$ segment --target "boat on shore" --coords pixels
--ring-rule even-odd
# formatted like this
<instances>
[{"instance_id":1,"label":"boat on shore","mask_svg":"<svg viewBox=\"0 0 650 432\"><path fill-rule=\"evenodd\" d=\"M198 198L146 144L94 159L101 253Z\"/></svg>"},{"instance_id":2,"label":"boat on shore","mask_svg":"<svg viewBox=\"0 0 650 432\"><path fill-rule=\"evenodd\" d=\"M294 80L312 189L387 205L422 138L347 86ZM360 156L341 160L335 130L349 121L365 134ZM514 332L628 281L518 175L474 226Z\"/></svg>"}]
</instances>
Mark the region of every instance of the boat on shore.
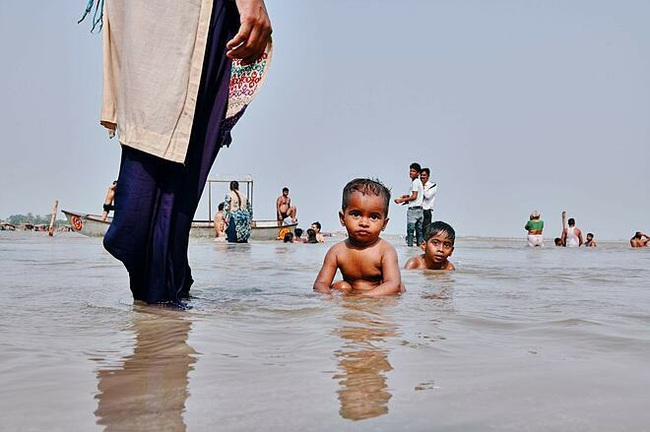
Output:
<instances>
[{"instance_id":1,"label":"boat on shore","mask_svg":"<svg viewBox=\"0 0 650 432\"><path fill-rule=\"evenodd\" d=\"M62 211L68 220L73 231L87 236L96 237L103 237L111 224L112 218L109 217L107 220L103 220L101 215L95 214L90 214L67 210L62 209Z\"/></svg>"},{"instance_id":2,"label":"boat on shore","mask_svg":"<svg viewBox=\"0 0 650 432\"><path fill-rule=\"evenodd\" d=\"M102 220L102 216L98 214L90 214L67 210L61 210L68 220L73 231L91 237L103 237L111 224L112 218L109 217L106 221ZM261 241L276 240L281 229L288 228L292 230L298 225L294 223L279 226L276 220L253 220L251 223L251 235L250 239L254 241ZM195 220L192 224L190 235L194 237L209 238L215 237L214 226L214 221L205 221Z\"/></svg>"},{"instance_id":3,"label":"boat on shore","mask_svg":"<svg viewBox=\"0 0 650 432\"><path fill-rule=\"evenodd\" d=\"M252 205L253 185L253 181L250 175L236 177L232 176L221 178L209 179L207 183L208 215L211 219L195 219L192 223L190 235L194 237L211 238L215 237L214 222L211 218L214 215L212 205L213 185L223 183L230 183L231 180L236 180L245 187L247 195ZM93 214L61 209L68 220L73 231L87 236L98 237L103 237L111 224L112 218L108 216L107 220L103 220L101 214ZM288 228L292 231L297 227L298 223L292 223L279 225L277 220L265 219L251 220L251 233L250 240L255 241L261 241L276 240L281 230Z\"/></svg>"}]
</instances>

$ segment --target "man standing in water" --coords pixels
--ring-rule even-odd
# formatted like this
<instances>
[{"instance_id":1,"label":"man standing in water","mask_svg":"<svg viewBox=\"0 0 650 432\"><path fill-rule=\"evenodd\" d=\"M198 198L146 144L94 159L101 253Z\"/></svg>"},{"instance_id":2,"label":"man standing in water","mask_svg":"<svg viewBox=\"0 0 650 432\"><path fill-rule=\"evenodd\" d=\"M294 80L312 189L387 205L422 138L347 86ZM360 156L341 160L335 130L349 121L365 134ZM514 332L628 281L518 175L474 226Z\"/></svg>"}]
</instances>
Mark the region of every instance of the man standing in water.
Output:
<instances>
[{"instance_id":1,"label":"man standing in water","mask_svg":"<svg viewBox=\"0 0 650 432\"><path fill-rule=\"evenodd\" d=\"M564 228L562 233L561 240L562 244L568 247L580 247L583 243L583 239L582 234L580 229L575 226L575 222L574 218L568 218L568 227Z\"/></svg>"},{"instance_id":2,"label":"man standing in water","mask_svg":"<svg viewBox=\"0 0 650 432\"><path fill-rule=\"evenodd\" d=\"M411 192L395 199L394 202L398 204L408 204L407 215L407 231L406 242L409 247L413 247L414 235L417 246L423 242L423 210L422 206L423 196L423 186L420 177L421 168L420 164L414 162L410 165L409 172L409 176L411 180Z\"/></svg>"},{"instance_id":3,"label":"man standing in water","mask_svg":"<svg viewBox=\"0 0 650 432\"><path fill-rule=\"evenodd\" d=\"M164 303L183 308L182 298L187 298L193 281L187 257L190 227L209 172L220 148L231 143L230 131L252 98L242 98L240 94L255 94L261 81L250 84L248 77L253 71L258 77L266 71L270 53L271 25L263 0L156 0L111 0L104 4L104 46L102 124L119 137L122 154L115 199L115 211L112 223L104 239L104 247L126 266L134 299L150 303ZM254 63L254 70L245 66Z\"/></svg>"},{"instance_id":4,"label":"man standing in water","mask_svg":"<svg viewBox=\"0 0 650 432\"><path fill-rule=\"evenodd\" d=\"M427 226L432 222L433 208L437 191L437 184L430 180L430 168L422 168L420 175L420 179L423 185L423 200L422 204L423 210L423 232L425 231Z\"/></svg>"}]
</instances>

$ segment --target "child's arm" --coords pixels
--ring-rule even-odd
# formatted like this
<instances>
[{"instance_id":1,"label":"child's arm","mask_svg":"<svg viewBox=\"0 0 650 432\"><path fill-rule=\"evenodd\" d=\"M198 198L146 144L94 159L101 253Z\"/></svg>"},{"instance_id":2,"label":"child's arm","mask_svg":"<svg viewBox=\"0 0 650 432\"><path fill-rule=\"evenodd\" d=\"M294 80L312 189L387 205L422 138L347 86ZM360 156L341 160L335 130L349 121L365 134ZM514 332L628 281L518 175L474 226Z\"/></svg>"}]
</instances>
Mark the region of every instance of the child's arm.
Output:
<instances>
[{"instance_id":1,"label":"child's arm","mask_svg":"<svg viewBox=\"0 0 650 432\"><path fill-rule=\"evenodd\" d=\"M397 294L401 292L402 288L401 275L398 262L397 254L395 250L392 246L388 245L382 255L381 261L383 281L381 284L369 291L365 292L360 295L367 296L379 296Z\"/></svg>"},{"instance_id":2,"label":"child's arm","mask_svg":"<svg viewBox=\"0 0 650 432\"><path fill-rule=\"evenodd\" d=\"M331 294L331 285L336 273L338 267L335 250L336 246L330 248L326 255L322 266L313 285L313 290L319 292L327 294Z\"/></svg>"}]
</instances>

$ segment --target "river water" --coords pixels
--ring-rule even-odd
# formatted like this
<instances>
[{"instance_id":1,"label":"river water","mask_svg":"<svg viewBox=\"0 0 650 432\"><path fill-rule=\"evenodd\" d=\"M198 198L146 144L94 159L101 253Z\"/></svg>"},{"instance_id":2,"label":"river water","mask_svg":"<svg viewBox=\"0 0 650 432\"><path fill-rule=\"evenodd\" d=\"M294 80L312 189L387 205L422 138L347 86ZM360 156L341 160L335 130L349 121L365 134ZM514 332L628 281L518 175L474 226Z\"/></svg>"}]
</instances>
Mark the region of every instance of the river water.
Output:
<instances>
[{"instance_id":1,"label":"river water","mask_svg":"<svg viewBox=\"0 0 650 432\"><path fill-rule=\"evenodd\" d=\"M458 238L452 259L458 270L450 273L411 271L402 273L408 292L400 297L369 299L321 296L310 289L331 240L326 245L288 244L272 242L232 245L196 238L189 247L195 281L191 311L182 312L132 304L125 269L101 248L101 240L62 232L50 237L43 233L0 232L0 288L5 306L0 317L0 431L122 431L253 431L647 431L650 419L650 249L631 249L626 243L600 243L596 249L526 248L524 240ZM417 251L406 247L399 238L392 238L402 264Z\"/></svg>"}]
</instances>

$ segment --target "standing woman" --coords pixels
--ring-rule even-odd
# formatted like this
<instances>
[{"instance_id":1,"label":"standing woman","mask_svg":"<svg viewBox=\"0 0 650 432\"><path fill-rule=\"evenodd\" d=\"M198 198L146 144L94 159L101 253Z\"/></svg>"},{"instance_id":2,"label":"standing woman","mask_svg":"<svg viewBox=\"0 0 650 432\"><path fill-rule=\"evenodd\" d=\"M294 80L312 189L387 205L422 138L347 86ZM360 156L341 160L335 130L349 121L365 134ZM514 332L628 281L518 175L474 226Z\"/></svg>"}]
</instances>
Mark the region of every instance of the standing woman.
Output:
<instances>
[{"instance_id":1,"label":"standing woman","mask_svg":"<svg viewBox=\"0 0 650 432\"><path fill-rule=\"evenodd\" d=\"M230 193L225 197L225 219L227 222L226 237L228 242L237 243L247 243L251 232L250 224L251 220L251 209L246 196L239 191L239 183L236 181L230 181Z\"/></svg>"},{"instance_id":2,"label":"standing woman","mask_svg":"<svg viewBox=\"0 0 650 432\"><path fill-rule=\"evenodd\" d=\"M544 224L543 220L540 219L541 215L536 209L530 215L529 221L526 223L525 228L528 232L527 240L528 246L533 247L539 247L543 246L543 235L542 235Z\"/></svg>"},{"instance_id":3,"label":"standing woman","mask_svg":"<svg viewBox=\"0 0 650 432\"><path fill-rule=\"evenodd\" d=\"M221 147L232 143L230 132L250 101L241 95L255 95L270 60L271 25L263 0L89 0L86 13L95 5L94 25L103 23L103 94L100 122L118 138L122 153L115 197L114 218L103 240L105 249L126 267L134 300L152 304L159 302L184 309L193 280L188 258L190 228L210 170Z\"/></svg>"}]
</instances>

